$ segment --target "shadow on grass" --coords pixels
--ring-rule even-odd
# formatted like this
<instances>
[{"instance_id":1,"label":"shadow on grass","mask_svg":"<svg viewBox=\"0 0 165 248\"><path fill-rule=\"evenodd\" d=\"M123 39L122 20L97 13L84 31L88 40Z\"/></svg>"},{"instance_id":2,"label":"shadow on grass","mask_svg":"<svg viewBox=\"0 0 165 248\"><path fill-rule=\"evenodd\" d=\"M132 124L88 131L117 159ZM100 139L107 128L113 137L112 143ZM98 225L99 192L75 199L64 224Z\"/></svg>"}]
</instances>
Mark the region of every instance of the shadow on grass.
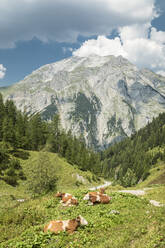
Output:
<instances>
[{"instance_id":1,"label":"shadow on grass","mask_svg":"<svg viewBox=\"0 0 165 248\"><path fill-rule=\"evenodd\" d=\"M14 157L19 158L25 160L27 160L28 159L30 155L29 156L29 152L21 150L13 150L11 153Z\"/></svg>"}]
</instances>

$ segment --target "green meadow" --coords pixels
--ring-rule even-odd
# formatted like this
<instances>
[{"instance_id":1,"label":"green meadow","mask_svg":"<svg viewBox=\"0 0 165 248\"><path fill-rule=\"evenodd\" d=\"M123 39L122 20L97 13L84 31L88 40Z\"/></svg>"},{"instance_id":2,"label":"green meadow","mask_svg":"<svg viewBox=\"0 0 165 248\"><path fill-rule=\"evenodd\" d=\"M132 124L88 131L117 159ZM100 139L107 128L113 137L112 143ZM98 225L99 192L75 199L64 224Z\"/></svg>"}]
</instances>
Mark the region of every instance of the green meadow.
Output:
<instances>
[{"instance_id":1,"label":"green meadow","mask_svg":"<svg viewBox=\"0 0 165 248\"><path fill-rule=\"evenodd\" d=\"M150 176L143 182L135 187L130 189L140 189L147 188L145 195L139 196L118 192L120 190L125 188L118 185L110 186L106 189L106 193L112 197L110 203L104 205L98 204L90 207L82 198L88 192L89 187L103 184L103 179L98 178L90 172L85 172L81 171L75 166L68 164L65 159L61 158L56 154L45 152L48 157L51 164L54 167L57 179L56 187L53 192L45 195L42 194L35 196L27 190L27 180L18 182L20 185L13 187L0 180L0 248L37 248L41 247L54 248L87 248L91 247L96 248L157 248L165 248L165 206L160 207L156 207L150 204L149 200L155 200L165 204L165 179L164 181L165 164L160 163L150 170ZM80 227L71 235L65 232L59 234L43 233L43 226L51 220L60 219L64 220L76 217L81 214L88 222L88 226ZM71 207L64 207L60 204L59 199L55 198L55 193L59 190L65 192L71 193L79 200L79 205ZM38 157L40 152L29 152L29 159L19 159L24 172L25 176L29 177L31 172L31 166L37 164ZM24 198L23 202L17 201Z\"/></svg>"}]
</instances>

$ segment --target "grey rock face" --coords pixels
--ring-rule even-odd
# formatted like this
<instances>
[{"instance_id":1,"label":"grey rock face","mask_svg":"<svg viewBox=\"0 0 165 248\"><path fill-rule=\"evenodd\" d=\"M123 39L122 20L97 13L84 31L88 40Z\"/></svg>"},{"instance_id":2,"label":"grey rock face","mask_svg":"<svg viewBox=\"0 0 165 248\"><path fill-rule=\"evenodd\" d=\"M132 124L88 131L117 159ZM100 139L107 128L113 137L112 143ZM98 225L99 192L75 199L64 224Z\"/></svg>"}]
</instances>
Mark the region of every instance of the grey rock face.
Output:
<instances>
[{"instance_id":1,"label":"grey rock face","mask_svg":"<svg viewBox=\"0 0 165 248\"><path fill-rule=\"evenodd\" d=\"M14 100L18 108L29 113L35 113L40 112L45 120L50 120L55 113L60 113L62 126L67 130L71 130L73 134L78 136L82 134L86 140L87 144L96 148L102 148L112 143L130 135L137 130L145 125L160 113L165 111L165 78L145 69L141 71L135 66L121 56L117 57L111 56L101 57L94 55L87 58L72 57L53 64L43 66L18 83L2 91L6 99L10 99Z\"/></svg>"}]
</instances>

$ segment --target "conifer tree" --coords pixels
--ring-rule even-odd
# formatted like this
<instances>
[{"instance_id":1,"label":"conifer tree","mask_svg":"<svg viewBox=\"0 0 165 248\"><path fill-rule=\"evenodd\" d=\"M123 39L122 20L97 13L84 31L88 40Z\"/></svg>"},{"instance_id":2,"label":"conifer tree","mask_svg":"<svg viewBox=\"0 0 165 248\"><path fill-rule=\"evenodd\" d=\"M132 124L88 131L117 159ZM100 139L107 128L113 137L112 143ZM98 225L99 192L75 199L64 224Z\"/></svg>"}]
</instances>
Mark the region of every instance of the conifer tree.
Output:
<instances>
[{"instance_id":1,"label":"conifer tree","mask_svg":"<svg viewBox=\"0 0 165 248\"><path fill-rule=\"evenodd\" d=\"M9 116L5 116L4 120L3 121L2 129L3 135L3 141L6 142L11 143L9 144L13 145L14 148L16 144L15 135L14 125L12 119L10 118L7 117Z\"/></svg>"},{"instance_id":2,"label":"conifer tree","mask_svg":"<svg viewBox=\"0 0 165 248\"><path fill-rule=\"evenodd\" d=\"M44 194L55 189L57 180L55 168L51 163L49 159L48 155L43 152L41 154L41 151L38 155L38 158L37 163L32 165L29 169L29 174L27 184L27 188L35 195L40 194Z\"/></svg>"},{"instance_id":3,"label":"conifer tree","mask_svg":"<svg viewBox=\"0 0 165 248\"><path fill-rule=\"evenodd\" d=\"M5 109L3 101L3 98L1 94L0 95L0 141L2 141L3 137L3 130L2 132L3 126L3 121L5 113Z\"/></svg>"}]
</instances>

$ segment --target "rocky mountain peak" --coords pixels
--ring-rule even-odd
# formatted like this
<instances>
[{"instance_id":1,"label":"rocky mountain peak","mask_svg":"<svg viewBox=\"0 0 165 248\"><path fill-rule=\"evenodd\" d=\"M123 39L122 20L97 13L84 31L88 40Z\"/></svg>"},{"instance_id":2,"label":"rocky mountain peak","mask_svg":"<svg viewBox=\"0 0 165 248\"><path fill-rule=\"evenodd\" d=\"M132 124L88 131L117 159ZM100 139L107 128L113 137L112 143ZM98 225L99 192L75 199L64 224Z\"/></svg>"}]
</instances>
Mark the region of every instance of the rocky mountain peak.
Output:
<instances>
[{"instance_id":1,"label":"rocky mountain peak","mask_svg":"<svg viewBox=\"0 0 165 248\"><path fill-rule=\"evenodd\" d=\"M88 145L98 148L102 148L112 143L130 135L137 130L145 125L161 112L165 111L165 78L148 70L140 70L126 59L121 56L116 57L112 56L102 56L92 55L88 57L78 57L74 56L61 61L43 66L28 76L18 83L2 91L5 97L14 100L18 108L32 114L40 112L45 120L51 119L54 114L59 113L63 128L71 130L74 135L83 135Z\"/></svg>"}]
</instances>

